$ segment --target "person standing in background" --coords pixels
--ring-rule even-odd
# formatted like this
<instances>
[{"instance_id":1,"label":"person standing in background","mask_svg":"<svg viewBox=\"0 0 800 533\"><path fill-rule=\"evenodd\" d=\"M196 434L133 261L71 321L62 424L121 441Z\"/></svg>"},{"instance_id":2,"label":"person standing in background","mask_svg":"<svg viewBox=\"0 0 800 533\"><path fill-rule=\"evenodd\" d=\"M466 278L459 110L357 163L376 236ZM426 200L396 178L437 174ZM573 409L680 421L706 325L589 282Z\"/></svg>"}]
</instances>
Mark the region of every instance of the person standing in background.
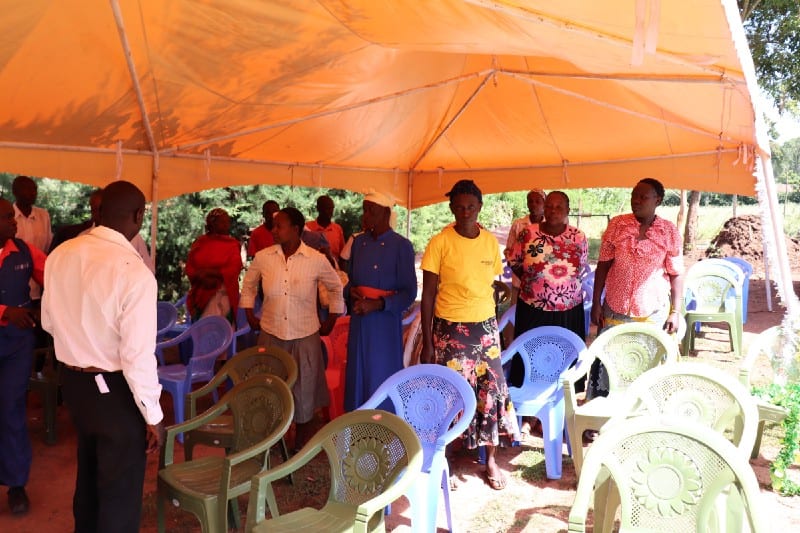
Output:
<instances>
[{"instance_id":1,"label":"person standing in background","mask_svg":"<svg viewBox=\"0 0 800 533\"><path fill-rule=\"evenodd\" d=\"M344 246L345 242L343 230L341 226L332 220L334 209L334 202L329 196L323 195L318 198L316 204L318 215L316 219L311 221L306 224L306 228L313 232L318 232L324 235L330 247L330 252L337 264L341 251Z\"/></svg>"},{"instance_id":2,"label":"person standing in background","mask_svg":"<svg viewBox=\"0 0 800 533\"><path fill-rule=\"evenodd\" d=\"M527 203L529 214L513 221L509 232L504 251L504 255L507 262L510 258L511 252L518 241L522 231L532 225L540 223L544 218L544 212L545 194L542 189L531 189L527 195ZM520 279L516 274L512 273L512 288L511 305L515 304L518 298L520 287Z\"/></svg>"},{"instance_id":3,"label":"person standing in background","mask_svg":"<svg viewBox=\"0 0 800 533\"><path fill-rule=\"evenodd\" d=\"M146 202L143 193L132 183L118 180L104 188L99 225L86 234L67 241L54 250L46 264L42 316L43 326L54 336L56 357L64 365L61 376L63 397L78 434L77 464L78 468L73 505L76 532L139 532L147 454L157 451L163 442L163 415L159 402L161 387L158 381L155 356L157 283L129 241L141 230Z\"/></svg>"},{"instance_id":4,"label":"person standing in background","mask_svg":"<svg viewBox=\"0 0 800 533\"><path fill-rule=\"evenodd\" d=\"M247 257L253 258L257 252L274 244L274 238L272 233L274 216L280 209L279 204L273 200L268 200L262 204L262 214L264 223L253 229L250 234L247 249Z\"/></svg>"},{"instance_id":5,"label":"person standing in background","mask_svg":"<svg viewBox=\"0 0 800 533\"><path fill-rule=\"evenodd\" d=\"M34 327L39 322L38 309L32 308L29 283L33 278L42 286L45 263L45 254L33 245L15 237L17 226L14 207L6 199L0 199L0 451L0 484L8 487L8 503L12 514L18 515L28 513L30 503L25 489L29 476L32 459L32 451L26 421L26 396L31 369L34 344Z\"/></svg>"},{"instance_id":6,"label":"person standing in background","mask_svg":"<svg viewBox=\"0 0 800 533\"><path fill-rule=\"evenodd\" d=\"M416 299L417 289L413 247L410 241L392 230L390 223L394 200L383 193L371 192L364 197L362 223L365 231L354 239L349 264L350 289L349 294L351 313L348 341L344 407L346 411L355 410L368 399L387 378L403 368L402 314Z\"/></svg>"}]
</instances>

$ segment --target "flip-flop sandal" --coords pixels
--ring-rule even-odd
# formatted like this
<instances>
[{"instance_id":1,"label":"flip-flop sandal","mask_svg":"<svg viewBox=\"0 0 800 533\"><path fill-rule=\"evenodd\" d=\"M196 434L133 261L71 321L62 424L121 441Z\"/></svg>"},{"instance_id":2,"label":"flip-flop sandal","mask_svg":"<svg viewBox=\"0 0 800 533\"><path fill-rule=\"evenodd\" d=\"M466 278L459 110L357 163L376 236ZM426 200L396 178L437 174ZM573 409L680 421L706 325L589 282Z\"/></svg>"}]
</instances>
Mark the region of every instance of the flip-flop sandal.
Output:
<instances>
[{"instance_id":1,"label":"flip-flop sandal","mask_svg":"<svg viewBox=\"0 0 800 533\"><path fill-rule=\"evenodd\" d=\"M486 472L485 470L484 475L486 481L492 489L499 491L505 489L507 481L505 476L501 474L501 477L497 478L490 476L487 470Z\"/></svg>"}]
</instances>

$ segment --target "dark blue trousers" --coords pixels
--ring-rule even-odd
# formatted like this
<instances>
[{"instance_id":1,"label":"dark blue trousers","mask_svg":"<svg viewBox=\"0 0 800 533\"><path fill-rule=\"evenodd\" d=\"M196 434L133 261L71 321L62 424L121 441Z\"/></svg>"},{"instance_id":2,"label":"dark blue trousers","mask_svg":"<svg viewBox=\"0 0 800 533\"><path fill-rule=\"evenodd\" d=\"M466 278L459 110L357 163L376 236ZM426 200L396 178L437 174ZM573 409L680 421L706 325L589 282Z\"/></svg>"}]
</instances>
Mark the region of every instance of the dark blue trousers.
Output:
<instances>
[{"instance_id":1,"label":"dark blue trousers","mask_svg":"<svg viewBox=\"0 0 800 533\"><path fill-rule=\"evenodd\" d=\"M23 486L27 484L31 466L32 452L27 426L26 399L28 384L32 369L32 354L34 343L34 336L31 329L30 335L13 338L13 342L7 342L4 338L0 347L0 484L10 487Z\"/></svg>"}]
</instances>

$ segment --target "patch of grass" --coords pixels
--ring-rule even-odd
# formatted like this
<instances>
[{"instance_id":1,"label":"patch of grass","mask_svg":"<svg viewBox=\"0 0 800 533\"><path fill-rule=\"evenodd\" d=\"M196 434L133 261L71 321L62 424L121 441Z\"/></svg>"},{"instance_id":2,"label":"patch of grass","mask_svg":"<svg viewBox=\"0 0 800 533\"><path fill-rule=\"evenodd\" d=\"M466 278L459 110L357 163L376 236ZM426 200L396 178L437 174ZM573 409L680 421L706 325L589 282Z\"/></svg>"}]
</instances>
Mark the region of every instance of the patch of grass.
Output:
<instances>
[{"instance_id":1,"label":"patch of grass","mask_svg":"<svg viewBox=\"0 0 800 533\"><path fill-rule=\"evenodd\" d=\"M538 449L528 449L518 454L510 463L517 467L511 475L529 482L546 480L546 471L544 454L542 450Z\"/></svg>"},{"instance_id":2,"label":"patch of grass","mask_svg":"<svg viewBox=\"0 0 800 533\"><path fill-rule=\"evenodd\" d=\"M470 531L479 531L485 533L506 533L516 522L514 515L509 513L509 509L514 509L519 508L523 505L519 498L511 494L507 489L498 493L498 495L488 501L472 519L467 530Z\"/></svg>"}]
</instances>

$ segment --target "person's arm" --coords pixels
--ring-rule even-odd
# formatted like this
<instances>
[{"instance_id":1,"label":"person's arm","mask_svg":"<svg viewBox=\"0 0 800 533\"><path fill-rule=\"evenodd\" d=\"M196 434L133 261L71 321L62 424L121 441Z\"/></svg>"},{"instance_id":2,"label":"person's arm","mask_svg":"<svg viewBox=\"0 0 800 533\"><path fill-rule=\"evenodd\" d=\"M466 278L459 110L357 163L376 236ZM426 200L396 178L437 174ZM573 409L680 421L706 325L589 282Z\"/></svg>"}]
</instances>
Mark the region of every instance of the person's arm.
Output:
<instances>
[{"instance_id":1,"label":"person's arm","mask_svg":"<svg viewBox=\"0 0 800 533\"><path fill-rule=\"evenodd\" d=\"M423 269L423 289L421 303L422 351L420 357L422 363L430 363L434 362L434 351L432 333L432 326L434 311L435 300L438 289L438 283L439 275Z\"/></svg>"},{"instance_id":2,"label":"person's arm","mask_svg":"<svg viewBox=\"0 0 800 533\"><path fill-rule=\"evenodd\" d=\"M671 304L670 313L664 325L664 329L669 333L677 332L680 322L680 315L682 306L683 290L683 282L684 274L680 273L681 274L669 275L671 289L670 300Z\"/></svg>"},{"instance_id":3,"label":"person's arm","mask_svg":"<svg viewBox=\"0 0 800 533\"><path fill-rule=\"evenodd\" d=\"M593 292L593 297L591 311L591 320L592 324L596 325L599 331L605 327L605 324L602 307L602 295L605 285L608 273L615 260L602 261L598 262L595 272L595 278Z\"/></svg>"},{"instance_id":4,"label":"person's arm","mask_svg":"<svg viewBox=\"0 0 800 533\"><path fill-rule=\"evenodd\" d=\"M261 280L261 267L264 255L259 252L254 258L245 274L243 281L239 304L240 308L244 309L248 323L253 331L260 331L260 323L254 312L255 301L258 291L258 287ZM266 304L266 296L265 298L265 306Z\"/></svg>"}]
</instances>

